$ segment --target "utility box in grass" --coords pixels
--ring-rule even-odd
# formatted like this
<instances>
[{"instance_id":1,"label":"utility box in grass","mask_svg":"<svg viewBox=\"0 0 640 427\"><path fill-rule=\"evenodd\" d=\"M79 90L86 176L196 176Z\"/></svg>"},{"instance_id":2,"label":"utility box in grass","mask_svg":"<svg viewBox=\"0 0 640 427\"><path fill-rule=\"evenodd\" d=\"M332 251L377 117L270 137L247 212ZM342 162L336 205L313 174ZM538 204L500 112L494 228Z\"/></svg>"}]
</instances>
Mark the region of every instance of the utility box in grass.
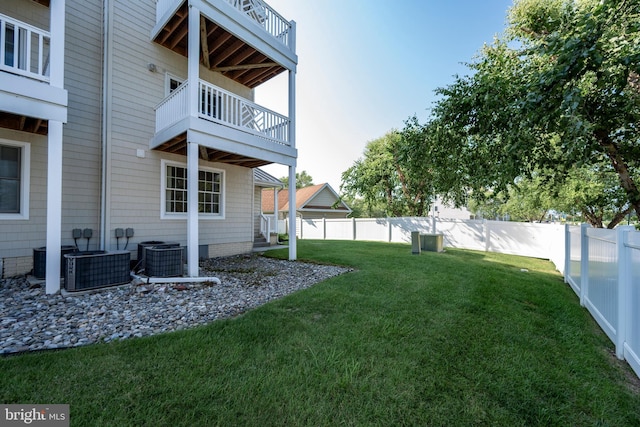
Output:
<instances>
[{"instance_id":1,"label":"utility box in grass","mask_svg":"<svg viewBox=\"0 0 640 427\"><path fill-rule=\"evenodd\" d=\"M423 251L438 252L443 252L443 234L439 233L434 234L420 234L420 246Z\"/></svg>"}]
</instances>

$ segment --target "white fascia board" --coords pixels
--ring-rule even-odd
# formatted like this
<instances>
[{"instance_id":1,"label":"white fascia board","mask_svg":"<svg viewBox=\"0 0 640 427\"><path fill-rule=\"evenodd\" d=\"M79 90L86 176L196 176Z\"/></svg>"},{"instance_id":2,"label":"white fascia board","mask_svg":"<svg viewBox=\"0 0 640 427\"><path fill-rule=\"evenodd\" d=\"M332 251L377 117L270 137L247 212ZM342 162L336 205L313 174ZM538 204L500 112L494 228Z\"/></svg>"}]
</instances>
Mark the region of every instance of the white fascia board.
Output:
<instances>
[{"instance_id":1,"label":"white fascia board","mask_svg":"<svg viewBox=\"0 0 640 427\"><path fill-rule=\"evenodd\" d=\"M68 91L62 88L53 87L45 83L7 73L0 73L3 80L3 84L0 88L0 110L15 114L38 118L45 120L53 120L66 123L67 119Z\"/></svg>"},{"instance_id":2,"label":"white fascia board","mask_svg":"<svg viewBox=\"0 0 640 427\"><path fill-rule=\"evenodd\" d=\"M154 134L150 141L149 146L151 150L158 148L161 144L187 131L189 127L190 122L187 116L182 119L163 129L159 132Z\"/></svg>"},{"instance_id":3,"label":"white fascia board","mask_svg":"<svg viewBox=\"0 0 640 427\"><path fill-rule=\"evenodd\" d=\"M297 153L297 149L271 141L259 137L250 133L205 120L196 118L190 118L191 125L189 127L188 139L206 147L229 152L285 165L292 166L296 164Z\"/></svg>"},{"instance_id":4,"label":"white fascia board","mask_svg":"<svg viewBox=\"0 0 640 427\"><path fill-rule=\"evenodd\" d=\"M165 142L183 133L188 132L187 140L205 147L237 154L289 166L296 165L297 149L261 138L250 133L198 118L186 117L158 133L150 140L149 149L156 149Z\"/></svg>"}]
</instances>

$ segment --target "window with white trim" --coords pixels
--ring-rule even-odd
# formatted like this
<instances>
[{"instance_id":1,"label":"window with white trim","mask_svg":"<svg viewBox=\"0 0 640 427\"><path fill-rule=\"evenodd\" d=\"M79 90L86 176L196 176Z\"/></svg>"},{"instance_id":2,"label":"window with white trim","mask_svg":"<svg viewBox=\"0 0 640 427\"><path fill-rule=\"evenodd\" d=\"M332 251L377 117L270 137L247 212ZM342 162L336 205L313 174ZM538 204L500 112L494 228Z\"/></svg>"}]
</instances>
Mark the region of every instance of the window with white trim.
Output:
<instances>
[{"instance_id":1,"label":"window with white trim","mask_svg":"<svg viewBox=\"0 0 640 427\"><path fill-rule=\"evenodd\" d=\"M30 144L10 141L0 140L0 219L28 219L29 184Z\"/></svg>"},{"instance_id":2,"label":"window with white trim","mask_svg":"<svg viewBox=\"0 0 640 427\"><path fill-rule=\"evenodd\" d=\"M177 77L176 76L166 72L165 77L165 96L167 96L179 87L184 81L184 79Z\"/></svg>"},{"instance_id":3,"label":"window with white trim","mask_svg":"<svg viewBox=\"0 0 640 427\"><path fill-rule=\"evenodd\" d=\"M163 195L162 199L163 209L163 215L166 217L186 217L187 209L187 170L185 165L162 160L163 174ZM198 209L199 215L203 217L218 218L224 217L224 171L214 169L210 168L200 167L198 171Z\"/></svg>"}]
</instances>

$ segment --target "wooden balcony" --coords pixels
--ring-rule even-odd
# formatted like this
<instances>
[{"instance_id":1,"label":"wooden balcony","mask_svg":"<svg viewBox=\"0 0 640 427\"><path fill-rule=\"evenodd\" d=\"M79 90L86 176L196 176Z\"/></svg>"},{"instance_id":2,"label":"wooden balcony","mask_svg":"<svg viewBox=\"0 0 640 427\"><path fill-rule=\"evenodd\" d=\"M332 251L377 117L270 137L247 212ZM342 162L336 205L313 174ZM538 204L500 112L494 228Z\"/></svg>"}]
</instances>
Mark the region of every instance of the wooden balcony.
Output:
<instances>
[{"instance_id":1,"label":"wooden balcony","mask_svg":"<svg viewBox=\"0 0 640 427\"><path fill-rule=\"evenodd\" d=\"M150 148L185 155L187 140L200 144L200 157L205 160L234 164L247 167L258 167L271 163L292 164L296 157L296 151L289 140L289 129L290 123L288 118L200 79L198 83L197 117L190 117L190 103L188 97L188 89L190 82L186 81L175 90L156 107L156 133L150 144Z\"/></svg>"},{"instance_id":2,"label":"wooden balcony","mask_svg":"<svg viewBox=\"0 0 640 427\"><path fill-rule=\"evenodd\" d=\"M295 23L287 21L262 0L197 0L193 2L200 11L200 63L206 67L250 88L254 88L286 70L295 70L297 59L295 52ZM188 16L190 9L185 0L158 0L156 10L156 25L152 32L152 40L186 57L188 37Z\"/></svg>"}]
</instances>

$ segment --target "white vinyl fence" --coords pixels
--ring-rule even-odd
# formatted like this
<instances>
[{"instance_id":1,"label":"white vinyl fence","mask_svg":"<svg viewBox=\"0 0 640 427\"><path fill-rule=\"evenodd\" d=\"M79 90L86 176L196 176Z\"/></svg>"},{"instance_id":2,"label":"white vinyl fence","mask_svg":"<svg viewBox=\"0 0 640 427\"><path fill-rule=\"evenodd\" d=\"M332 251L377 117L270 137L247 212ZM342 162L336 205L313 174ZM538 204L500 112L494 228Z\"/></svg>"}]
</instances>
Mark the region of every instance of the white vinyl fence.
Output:
<instances>
[{"instance_id":1,"label":"white vinyl fence","mask_svg":"<svg viewBox=\"0 0 640 427\"><path fill-rule=\"evenodd\" d=\"M450 247L479 250L549 259L554 262L558 270L562 272L564 268L564 226L557 224L542 224L479 220L449 220L430 217L403 217L399 218L353 218L331 219L297 219L297 238L310 239L380 241L403 243L411 243L411 231L423 233L443 233L444 247ZM279 226L280 231L286 233L287 227L285 219Z\"/></svg>"},{"instance_id":2,"label":"white vinyl fence","mask_svg":"<svg viewBox=\"0 0 640 427\"><path fill-rule=\"evenodd\" d=\"M566 251L565 280L580 298L580 303L587 308L606 334L615 343L617 358L626 359L639 377L640 375L640 234L632 227L622 226L612 230L591 228L584 223L581 227L566 227Z\"/></svg>"},{"instance_id":3,"label":"white vinyl fence","mask_svg":"<svg viewBox=\"0 0 640 427\"><path fill-rule=\"evenodd\" d=\"M477 220L445 220L437 218L406 217L393 218L297 219L298 238L305 239L358 240L410 243L412 230L422 233L442 233L445 247L479 250L547 259L551 260L580 299L580 304L586 307L615 345L617 358L626 360L640 377L640 232L635 231L634 227L622 226L612 230L592 228L584 223L581 227L555 224L540 224ZM288 229L286 222L281 222L279 228L283 233Z\"/></svg>"}]
</instances>

